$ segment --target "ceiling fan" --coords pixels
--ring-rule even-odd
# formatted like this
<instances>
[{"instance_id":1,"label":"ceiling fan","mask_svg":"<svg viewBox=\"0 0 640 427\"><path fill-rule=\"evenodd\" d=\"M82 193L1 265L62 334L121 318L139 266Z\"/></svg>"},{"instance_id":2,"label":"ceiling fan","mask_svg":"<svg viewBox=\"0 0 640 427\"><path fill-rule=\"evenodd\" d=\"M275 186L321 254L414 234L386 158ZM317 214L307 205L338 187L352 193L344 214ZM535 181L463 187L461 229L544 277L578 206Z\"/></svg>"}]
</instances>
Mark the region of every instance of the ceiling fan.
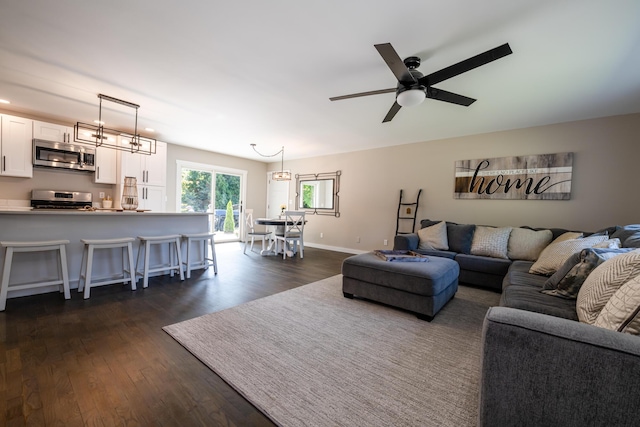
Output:
<instances>
[{"instance_id":1,"label":"ceiling fan","mask_svg":"<svg viewBox=\"0 0 640 427\"><path fill-rule=\"evenodd\" d=\"M386 63L398 80L397 88L384 89L329 98L333 101L372 95L396 92L396 100L382 122L390 122L401 108L418 105L426 98L447 102L464 106L468 106L475 102L475 99L432 87L434 85L448 79L511 54L512 51L508 43L502 45L425 76L416 69L420 66L421 58L414 56L409 57L402 61L397 53L390 43L374 45Z\"/></svg>"}]
</instances>

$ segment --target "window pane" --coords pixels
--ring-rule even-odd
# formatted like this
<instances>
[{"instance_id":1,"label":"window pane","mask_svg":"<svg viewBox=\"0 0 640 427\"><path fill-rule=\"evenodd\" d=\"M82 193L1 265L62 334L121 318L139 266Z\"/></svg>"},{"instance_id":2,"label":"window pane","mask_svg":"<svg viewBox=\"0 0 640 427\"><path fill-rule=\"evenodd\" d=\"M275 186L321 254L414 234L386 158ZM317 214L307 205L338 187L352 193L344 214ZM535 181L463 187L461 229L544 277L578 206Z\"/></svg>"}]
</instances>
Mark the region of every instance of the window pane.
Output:
<instances>
[{"instance_id":1,"label":"window pane","mask_svg":"<svg viewBox=\"0 0 640 427\"><path fill-rule=\"evenodd\" d=\"M186 169L182 168L182 190L180 212L211 212L212 180L212 173L208 172Z\"/></svg>"}]
</instances>

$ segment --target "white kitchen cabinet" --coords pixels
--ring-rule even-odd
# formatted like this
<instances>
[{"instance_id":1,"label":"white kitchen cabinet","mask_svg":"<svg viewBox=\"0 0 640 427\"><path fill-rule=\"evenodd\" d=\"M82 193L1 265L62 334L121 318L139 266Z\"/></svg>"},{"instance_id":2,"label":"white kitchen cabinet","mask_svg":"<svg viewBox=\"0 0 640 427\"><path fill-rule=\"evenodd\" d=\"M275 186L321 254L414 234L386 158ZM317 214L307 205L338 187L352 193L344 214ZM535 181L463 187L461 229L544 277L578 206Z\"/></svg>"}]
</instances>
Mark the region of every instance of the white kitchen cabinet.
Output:
<instances>
[{"instance_id":1,"label":"white kitchen cabinet","mask_svg":"<svg viewBox=\"0 0 640 427\"><path fill-rule=\"evenodd\" d=\"M119 151L117 173L116 200L116 207L120 207L123 190L125 177L135 177L138 188L138 209L147 209L156 212L164 212L166 209L166 178L167 144L163 142L156 142L156 153L149 155L134 153L127 151ZM121 138L120 143L124 146L128 144L128 140Z\"/></svg>"},{"instance_id":2,"label":"white kitchen cabinet","mask_svg":"<svg viewBox=\"0 0 640 427\"><path fill-rule=\"evenodd\" d=\"M94 183L111 184L118 184L117 173L117 150L111 148L97 147L96 150L96 170L94 174Z\"/></svg>"},{"instance_id":3,"label":"white kitchen cabinet","mask_svg":"<svg viewBox=\"0 0 640 427\"><path fill-rule=\"evenodd\" d=\"M166 186L166 165L167 147L165 142L156 142L156 154L147 155L122 151L121 159L122 181L125 176L136 177L138 185Z\"/></svg>"},{"instance_id":4,"label":"white kitchen cabinet","mask_svg":"<svg viewBox=\"0 0 640 427\"><path fill-rule=\"evenodd\" d=\"M1 128L0 151L1 156L0 175L6 176L25 177L31 178L33 176L32 141L32 120L8 115L1 115Z\"/></svg>"},{"instance_id":5,"label":"white kitchen cabinet","mask_svg":"<svg viewBox=\"0 0 640 427\"><path fill-rule=\"evenodd\" d=\"M143 209L150 210L154 212L165 212L166 192L166 187L162 186L138 186L138 209Z\"/></svg>"},{"instance_id":6,"label":"white kitchen cabinet","mask_svg":"<svg viewBox=\"0 0 640 427\"><path fill-rule=\"evenodd\" d=\"M33 121L33 138L51 141L69 143L73 142L74 138L74 131L73 127L38 121Z\"/></svg>"}]
</instances>

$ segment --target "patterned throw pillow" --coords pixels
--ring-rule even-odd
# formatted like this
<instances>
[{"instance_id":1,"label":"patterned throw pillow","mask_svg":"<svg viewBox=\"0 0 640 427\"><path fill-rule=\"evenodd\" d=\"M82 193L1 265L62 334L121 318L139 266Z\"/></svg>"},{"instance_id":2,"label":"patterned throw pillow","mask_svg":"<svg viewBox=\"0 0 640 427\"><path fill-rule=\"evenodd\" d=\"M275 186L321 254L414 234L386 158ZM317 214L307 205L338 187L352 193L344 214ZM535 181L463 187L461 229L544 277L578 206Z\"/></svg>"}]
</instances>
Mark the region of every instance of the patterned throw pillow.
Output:
<instances>
[{"instance_id":1,"label":"patterned throw pillow","mask_svg":"<svg viewBox=\"0 0 640 427\"><path fill-rule=\"evenodd\" d=\"M543 230L537 231L525 228L520 228L514 227L511 232L508 243L508 249L507 254L509 259L516 260L522 260L533 261L537 260L542 250L551 242L553 235L552 230Z\"/></svg>"},{"instance_id":2,"label":"patterned throw pillow","mask_svg":"<svg viewBox=\"0 0 640 427\"><path fill-rule=\"evenodd\" d=\"M607 260L616 256L629 252L631 249L620 249L594 248L583 249L579 254L579 260L563 277L559 279L556 285L552 289L547 288L547 282L543 287L542 293L568 299L576 299L578 293L585 280L595 268ZM574 254L565 263L561 269L554 273L554 276L564 269L571 260L576 259ZM546 281L550 282L553 277Z\"/></svg>"},{"instance_id":3,"label":"patterned throw pillow","mask_svg":"<svg viewBox=\"0 0 640 427\"><path fill-rule=\"evenodd\" d=\"M606 261L595 269L587 278L581 288L577 296L576 309L579 320L584 323L593 324L603 308L615 292L624 284L636 276L640 275L640 248L615 257Z\"/></svg>"},{"instance_id":4,"label":"patterned throw pillow","mask_svg":"<svg viewBox=\"0 0 640 427\"><path fill-rule=\"evenodd\" d=\"M614 294L606 304L598 316L594 324L596 326L620 332L628 333L636 335L640 335L640 276L637 276L628 282L622 285Z\"/></svg>"},{"instance_id":5,"label":"patterned throw pillow","mask_svg":"<svg viewBox=\"0 0 640 427\"><path fill-rule=\"evenodd\" d=\"M564 241L582 238L584 234L580 232L565 232L559 236L555 239L554 239L552 243L558 243Z\"/></svg>"},{"instance_id":6,"label":"patterned throw pillow","mask_svg":"<svg viewBox=\"0 0 640 427\"><path fill-rule=\"evenodd\" d=\"M551 243L543 250L538 259L530 268L529 273L535 274L550 275L557 271L565 262L572 255L584 249L589 248L607 239L607 236L592 236L588 237Z\"/></svg>"},{"instance_id":7,"label":"patterned throw pillow","mask_svg":"<svg viewBox=\"0 0 640 427\"><path fill-rule=\"evenodd\" d=\"M509 238L512 228L508 227L497 228L484 226L477 226L473 238L471 248L471 254L474 255L484 256L507 259L507 251Z\"/></svg>"},{"instance_id":8,"label":"patterned throw pillow","mask_svg":"<svg viewBox=\"0 0 640 427\"><path fill-rule=\"evenodd\" d=\"M419 241L418 249L427 250L449 250L447 235L447 225L443 220L442 222L423 228L418 231Z\"/></svg>"}]
</instances>

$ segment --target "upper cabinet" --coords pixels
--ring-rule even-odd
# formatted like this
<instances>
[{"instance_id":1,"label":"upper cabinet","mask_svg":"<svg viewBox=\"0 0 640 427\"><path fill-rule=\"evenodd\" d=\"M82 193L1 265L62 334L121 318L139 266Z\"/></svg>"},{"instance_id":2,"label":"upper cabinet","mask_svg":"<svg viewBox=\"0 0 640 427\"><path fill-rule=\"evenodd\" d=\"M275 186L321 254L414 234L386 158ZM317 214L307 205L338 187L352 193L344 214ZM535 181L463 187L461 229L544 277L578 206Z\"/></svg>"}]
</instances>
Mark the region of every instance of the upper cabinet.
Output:
<instances>
[{"instance_id":1,"label":"upper cabinet","mask_svg":"<svg viewBox=\"0 0 640 427\"><path fill-rule=\"evenodd\" d=\"M125 176L136 177L138 185L166 186L166 169L167 147L166 143L158 141L156 144L156 154L146 155L122 151L121 162L121 173L120 173L122 180ZM127 142L123 138L123 143Z\"/></svg>"},{"instance_id":2,"label":"upper cabinet","mask_svg":"<svg viewBox=\"0 0 640 427\"><path fill-rule=\"evenodd\" d=\"M0 152L1 156L0 175L6 176L23 177L31 178L33 176L32 155L32 120L6 115L1 115L0 125L1 127Z\"/></svg>"},{"instance_id":3,"label":"upper cabinet","mask_svg":"<svg viewBox=\"0 0 640 427\"><path fill-rule=\"evenodd\" d=\"M166 189L167 143L157 141L156 146L156 153L149 155L134 153L127 151L118 151L118 165L115 206L120 206L124 182L124 177L135 177L138 190L138 209L147 209L158 212L162 212L166 211ZM120 143L125 147L130 141L122 137Z\"/></svg>"},{"instance_id":4,"label":"upper cabinet","mask_svg":"<svg viewBox=\"0 0 640 427\"><path fill-rule=\"evenodd\" d=\"M117 150L111 148L97 147L96 150L96 168L94 176L94 183L111 184L117 184Z\"/></svg>"},{"instance_id":5,"label":"upper cabinet","mask_svg":"<svg viewBox=\"0 0 640 427\"><path fill-rule=\"evenodd\" d=\"M71 127L43 122L37 121L33 121L33 138L59 142L69 143L73 141L74 129Z\"/></svg>"}]
</instances>

